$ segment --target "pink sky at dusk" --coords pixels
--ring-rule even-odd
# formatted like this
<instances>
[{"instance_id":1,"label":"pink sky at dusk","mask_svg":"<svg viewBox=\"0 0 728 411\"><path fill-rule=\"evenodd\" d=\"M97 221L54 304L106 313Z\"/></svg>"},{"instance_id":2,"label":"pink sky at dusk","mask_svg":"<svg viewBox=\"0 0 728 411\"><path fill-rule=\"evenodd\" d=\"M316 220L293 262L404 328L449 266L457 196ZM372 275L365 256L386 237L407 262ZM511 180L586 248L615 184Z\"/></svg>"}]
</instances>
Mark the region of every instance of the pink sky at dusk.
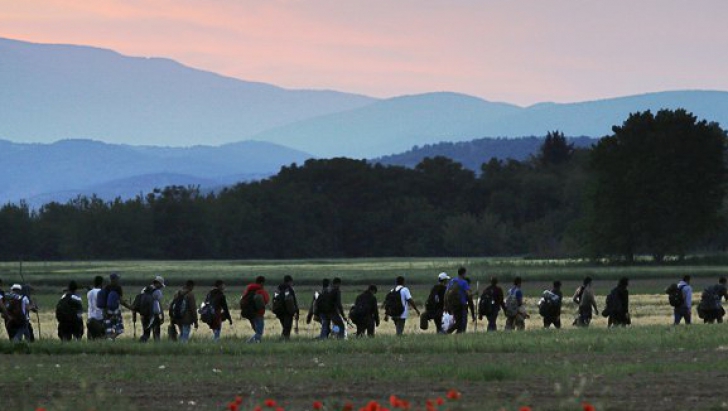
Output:
<instances>
[{"instance_id":1,"label":"pink sky at dusk","mask_svg":"<svg viewBox=\"0 0 728 411\"><path fill-rule=\"evenodd\" d=\"M569 0L496 1L486 0L13 0L0 0L0 37L43 43L79 44L112 49L126 55L168 57L189 66L247 80L265 82L288 88L332 89L381 97L436 91L462 92L491 100L527 105L543 101L571 102L674 89L707 89L728 90L728 24L728 1L628 0L595 1Z\"/></svg>"}]
</instances>

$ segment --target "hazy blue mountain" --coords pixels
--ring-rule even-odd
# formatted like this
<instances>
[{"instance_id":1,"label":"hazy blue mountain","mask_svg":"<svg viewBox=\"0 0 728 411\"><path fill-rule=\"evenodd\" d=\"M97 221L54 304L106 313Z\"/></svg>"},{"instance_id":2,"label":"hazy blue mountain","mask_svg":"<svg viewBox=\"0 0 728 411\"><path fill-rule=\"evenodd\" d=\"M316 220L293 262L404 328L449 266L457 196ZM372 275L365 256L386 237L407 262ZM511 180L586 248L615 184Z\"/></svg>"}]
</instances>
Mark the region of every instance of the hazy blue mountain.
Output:
<instances>
[{"instance_id":1,"label":"hazy blue mountain","mask_svg":"<svg viewBox=\"0 0 728 411\"><path fill-rule=\"evenodd\" d=\"M49 200L64 202L80 194L88 195L95 194L104 199L114 199L117 195L127 198L169 185L198 185L206 189L212 189L242 181L268 176L277 173L281 166L305 162L311 155L269 143L252 141L230 144L217 147L201 146L186 148L116 145L87 140L65 140L50 144L24 144L0 141L0 203L15 202L24 199L33 205L38 205Z\"/></svg>"},{"instance_id":2,"label":"hazy blue mountain","mask_svg":"<svg viewBox=\"0 0 728 411\"><path fill-rule=\"evenodd\" d=\"M728 91L687 90L685 91L670 91L567 104L543 103L528 108L511 116L505 116L489 124L486 135L493 136L543 135L548 131L558 130L567 135L585 135L595 137L602 137L612 133L612 126L621 125L631 113L649 110L655 112L661 109L673 109L684 108L699 118L720 123L724 128L728 126Z\"/></svg>"},{"instance_id":3,"label":"hazy blue mountain","mask_svg":"<svg viewBox=\"0 0 728 411\"><path fill-rule=\"evenodd\" d=\"M215 145L245 140L250 136L263 130L319 115L361 107L377 100L365 96L329 91L287 90L267 84L248 82L190 68L168 59L127 57L109 50L81 46L36 44L0 38L0 138L23 142L49 142L70 138L88 138L113 143L185 146L197 144Z\"/></svg>"},{"instance_id":4,"label":"hazy blue mountain","mask_svg":"<svg viewBox=\"0 0 728 411\"><path fill-rule=\"evenodd\" d=\"M385 156L371 160L372 162L387 165L398 165L413 168L424 159L439 156L447 157L462 164L466 168L480 173L481 164L489 162L493 158L502 160L511 159L522 161L537 153L543 142L544 137L532 137L517 138L485 138L462 142L445 142L417 147L402 153ZM577 148L588 148L595 144L599 139L587 137L579 137L573 138L567 137L567 140Z\"/></svg>"},{"instance_id":5,"label":"hazy blue mountain","mask_svg":"<svg viewBox=\"0 0 728 411\"><path fill-rule=\"evenodd\" d=\"M345 156L359 158L378 156L403 151L415 145L430 144L446 140L456 141L481 136L480 132L487 124L505 116L516 114L523 109L510 104L489 102L478 98L461 94L444 92L398 97L377 102L362 108L306 120L264 132L255 136L255 140L268 141L294 148L308 147L307 151L323 157Z\"/></svg>"},{"instance_id":6,"label":"hazy blue mountain","mask_svg":"<svg viewBox=\"0 0 728 411\"><path fill-rule=\"evenodd\" d=\"M636 111L684 108L701 118L728 126L728 92L716 91L673 91L570 104L544 103L525 108L499 103L492 103L468 96L449 93L437 93L395 98L378 102L361 108L302 121L258 134L254 139L274 142L294 148L303 149L318 156L376 157L404 151L412 147L444 141L458 142L487 137L514 137L545 134L557 130L569 135L601 137L610 133L612 126L622 124L630 114Z\"/></svg>"}]
</instances>

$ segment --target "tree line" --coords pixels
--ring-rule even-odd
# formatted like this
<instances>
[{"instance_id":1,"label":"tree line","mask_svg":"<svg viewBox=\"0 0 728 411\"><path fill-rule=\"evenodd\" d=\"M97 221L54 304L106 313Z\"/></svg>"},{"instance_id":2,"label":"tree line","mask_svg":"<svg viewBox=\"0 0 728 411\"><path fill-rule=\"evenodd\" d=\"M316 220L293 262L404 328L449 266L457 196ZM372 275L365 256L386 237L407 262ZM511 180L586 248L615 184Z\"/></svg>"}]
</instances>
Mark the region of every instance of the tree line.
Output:
<instances>
[{"instance_id":1,"label":"tree line","mask_svg":"<svg viewBox=\"0 0 728 411\"><path fill-rule=\"evenodd\" d=\"M346 158L314 159L282 168L277 175L261 181L241 183L216 193L204 193L195 187L169 186L129 200L104 201L96 197L81 196L65 203L49 203L34 211L24 204L7 204L0 209L0 260L172 259L271 259L407 256L490 256L527 255L541 257L614 257L629 261L639 254L649 254L660 260L669 255L681 255L698 250L723 250L728 242L725 234L726 132L717 124L699 120L683 110L635 113L592 148L574 148L559 131L549 132L537 153L523 161L494 159L482 164L478 174L445 157L426 158L413 168L376 164Z\"/></svg>"}]
</instances>

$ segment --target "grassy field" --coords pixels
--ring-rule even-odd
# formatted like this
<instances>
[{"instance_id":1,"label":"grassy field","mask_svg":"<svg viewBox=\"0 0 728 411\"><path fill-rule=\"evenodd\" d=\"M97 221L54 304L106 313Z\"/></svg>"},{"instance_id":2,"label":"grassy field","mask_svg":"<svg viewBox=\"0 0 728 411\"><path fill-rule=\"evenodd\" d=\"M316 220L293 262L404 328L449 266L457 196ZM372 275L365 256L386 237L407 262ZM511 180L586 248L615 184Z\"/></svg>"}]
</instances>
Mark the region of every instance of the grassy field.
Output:
<instances>
[{"instance_id":1,"label":"grassy field","mask_svg":"<svg viewBox=\"0 0 728 411\"><path fill-rule=\"evenodd\" d=\"M500 259L373 259L367 260L297 261L251 261L23 263L23 278L33 286L41 311L33 320L41 339L32 345L0 343L3 372L0 376L0 392L7 393L4 404L13 409L137 409L223 409L236 394L256 403L271 397L284 403L288 410L310 410L313 399L334 402L353 401L358 408L371 399L385 402L390 394L401 395L422 407L426 399L442 396L452 387L463 392L462 400L447 405L450 410L515 409L524 404L539 410L579 409L582 399L595 404L598 410L652 408L714 410L728 408L721 393L728 363L728 346L726 325L671 327L671 311L663 288L685 274L691 274L696 295L725 271L724 266L650 266L624 267L592 266L580 261L545 261ZM266 275L270 290L287 274L294 276L299 297L306 305L322 278L342 277L344 305L350 304L367 283L378 284L380 303L397 274L405 276L417 302L421 307L438 272L445 271L453 275L461 264L468 267L471 280L482 289L491 275L497 275L505 289L513 276L522 275L530 318L527 333L484 333L480 323L477 332L462 336L436 336L433 330L420 331L415 318L408 320L405 338L394 337L392 323L382 323L376 339L314 342L319 327L301 322L299 332L289 344L277 341L280 328L276 319L268 313L263 344L249 345L242 342L253 333L246 321L236 319L233 327L223 326L224 340L217 345L210 340L210 330L203 324L187 346L168 342L143 345L133 341L133 325L126 315L127 335L117 341L57 343L53 309L64 285L71 279L87 285L93 277L119 271L129 296L156 275L163 275L169 285L164 291L167 301L183 281L190 278L197 282L196 296L200 301L216 278L227 281L229 300L234 306L244 286L257 275ZM620 276L630 277L632 328L607 331L605 319L597 317L588 331L570 326L576 308L569 302L564 307L563 330L542 330L535 302L553 278L563 280L565 295L570 295L585 275L593 276L599 305ZM7 288L20 280L19 263L0 263L0 275Z\"/></svg>"},{"instance_id":2,"label":"grassy field","mask_svg":"<svg viewBox=\"0 0 728 411\"><path fill-rule=\"evenodd\" d=\"M728 362L725 325L688 327L646 326L628 329L542 330L520 333L471 334L462 336L412 335L399 338L392 336L363 340L313 342L299 337L289 343L247 344L228 338L219 344L199 340L186 345L167 343L143 345L130 341L64 344L46 340L27 346L1 342L4 372L0 374L0 388L4 394L4 408L30 410L40 406L50 410L91 409L125 410L140 409L178 410L183 409L221 410L236 394L255 404L270 398L281 402L287 409L308 410L315 399L330 403L351 401L359 407L371 399L384 402L393 393L420 405L454 388L462 392L463 398L450 409L479 410L517 409L525 404L539 410L578 410L582 401L593 403L598 410L665 409L717 410L725 407L722 393Z\"/></svg>"}]
</instances>

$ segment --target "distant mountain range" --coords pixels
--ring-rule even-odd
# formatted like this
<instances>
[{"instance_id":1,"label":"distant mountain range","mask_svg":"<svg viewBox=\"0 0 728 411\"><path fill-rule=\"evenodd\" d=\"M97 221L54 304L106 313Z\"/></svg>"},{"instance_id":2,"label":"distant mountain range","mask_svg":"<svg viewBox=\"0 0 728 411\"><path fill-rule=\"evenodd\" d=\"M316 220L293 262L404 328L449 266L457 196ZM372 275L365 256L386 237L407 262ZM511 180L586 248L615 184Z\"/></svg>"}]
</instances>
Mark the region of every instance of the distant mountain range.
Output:
<instances>
[{"instance_id":1,"label":"distant mountain range","mask_svg":"<svg viewBox=\"0 0 728 411\"><path fill-rule=\"evenodd\" d=\"M571 104L544 103L525 108L501 103L495 103L469 96L451 93L437 93L395 98L373 103L365 107L305 120L263 132L253 138L307 151L319 156L377 157L406 150L416 145L434 144L445 141L455 142L487 137L512 137L545 135L549 131L560 131L567 135L601 137L610 134L612 126L620 125L635 111L684 108L700 118L718 122L724 126L728 126L728 92L714 91L674 91Z\"/></svg>"},{"instance_id":2,"label":"distant mountain range","mask_svg":"<svg viewBox=\"0 0 728 411\"><path fill-rule=\"evenodd\" d=\"M94 193L104 200L111 200L117 197L129 198L171 185L195 185L204 190L212 190L243 181L263 178L277 173L282 165L301 163L310 158L309 154L268 143L251 141L224 145L218 147L200 146L186 148L116 145L87 140L65 140L50 144L21 144L0 140L0 203L24 201L35 207L51 201L65 202L81 194L89 196Z\"/></svg>"},{"instance_id":3,"label":"distant mountain range","mask_svg":"<svg viewBox=\"0 0 728 411\"><path fill-rule=\"evenodd\" d=\"M463 94L440 92L381 99L335 91L289 90L267 84L245 81L187 67L169 59L129 57L107 50L83 46L37 44L0 38L0 140L0 159L0 202L26 200L35 205L51 200L65 201L77 194L98 193L102 198L127 197L171 184L216 187L273 174L283 165L315 157L376 158L383 163L413 165L425 157L443 153L475 169L490 156L516 158L535 151L540 143L534 139L508 141L504 138L545 135L549 131L560 131L569 136L601 137L610 133L612 126L622 124L633 111L685 108L700 118L728 125L728 91L672 91L569 104L543 103L527 107L490 101Z\"/></svg>"},{"instance_id":4,"label":"distant mountain range","mask_svg":"<svg viewBox=\"0 0 728 411\"><path fill-rule=\"evenodd\" d=\"M612 126L619 125L634 111L684 108L702 118L728 125L728 91L672 91L569 104L543 103L524 108L512 104L491 102L467 95L443 92L398 97L382 100L364 96L333 91L289 90L267 84L243 81L187 67L168 59L127 57L113 51L83 46L36 44L0 38L0 138L21 142L52 142L64 139L84 138L119 144L170 146L215 145L250 140L276 143L320 157L348 156L358 158L372 158L405 151L413 147L447 141L466 141L486 137L538 136L557 129L570 136L600 137L610 133Z\"/></svg>"},{"instance_id":5,"label":"distant mountain range","mask_svg":"<svg viewBox=\"0 0 728 411\"><path fill-rule=\"evenodd\" d=\"M36 44L0 38L0 138L21 142L50 142L72 138L86 138L120 144L147 144L165 146L216 145L246 140L256 133L278 126L320 115L357 108L372 103L375 99L359 95L330 91L288 90L268 84L249 82L187 67L169 59L126 57L113 51L82 46Z\"/></svg>"}]
</instances>

